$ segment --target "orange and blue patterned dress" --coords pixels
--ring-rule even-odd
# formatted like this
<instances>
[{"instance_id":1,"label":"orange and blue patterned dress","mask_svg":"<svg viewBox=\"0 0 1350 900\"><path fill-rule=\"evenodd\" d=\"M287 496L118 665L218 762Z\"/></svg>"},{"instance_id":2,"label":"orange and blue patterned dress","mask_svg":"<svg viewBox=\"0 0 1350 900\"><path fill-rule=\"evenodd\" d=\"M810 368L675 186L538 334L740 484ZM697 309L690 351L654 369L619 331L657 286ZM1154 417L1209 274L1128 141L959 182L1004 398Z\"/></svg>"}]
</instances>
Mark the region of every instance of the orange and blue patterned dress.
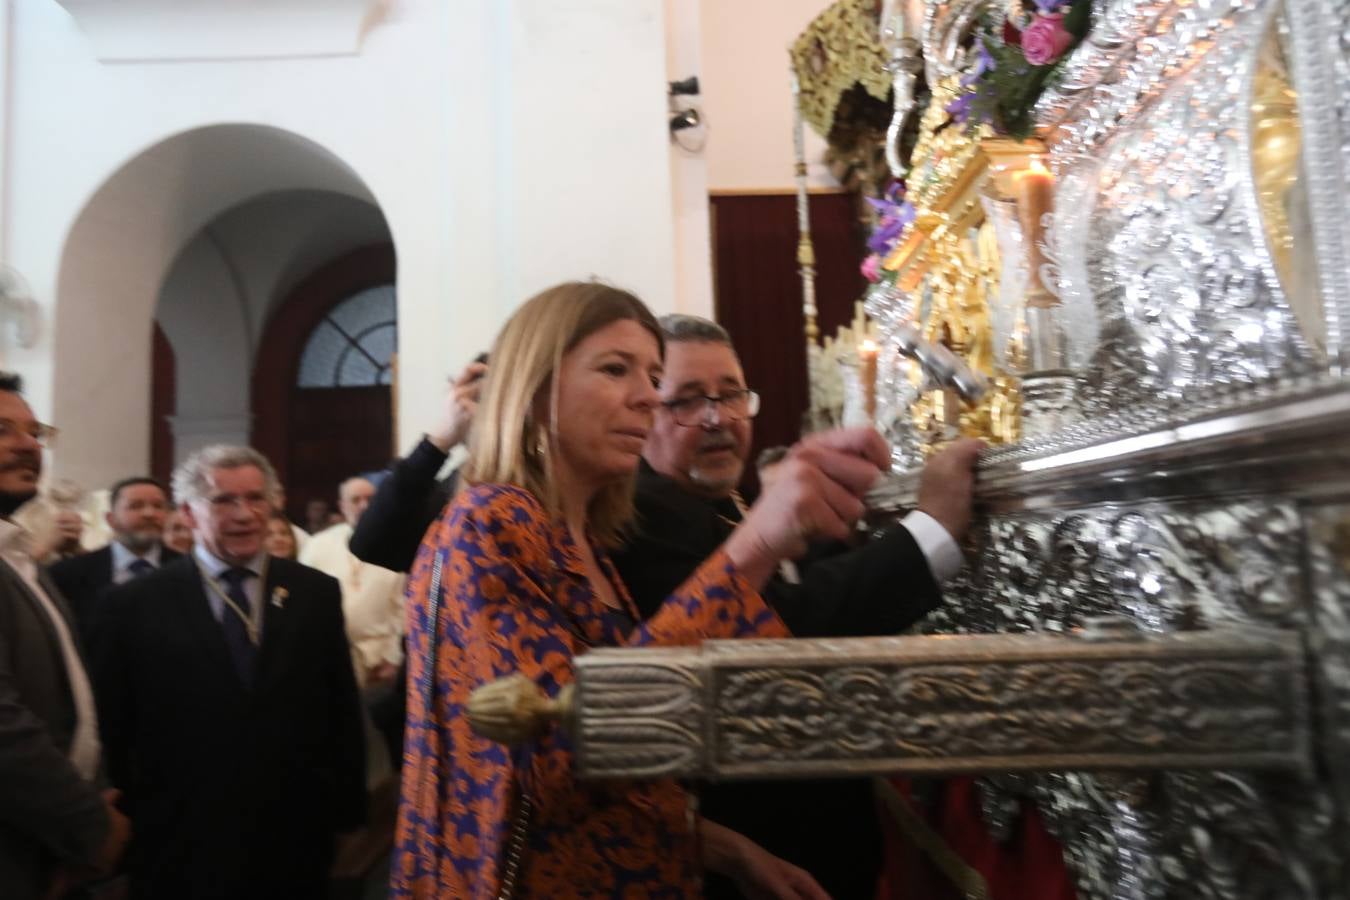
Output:
<instances>
[{"instance_id":1,"label":"orange and blue patterned dress","mask_svg":"<svg viewBox=\"0 0 1350 900\"><path fill-rule=\"evenodd\" d=\"M573 680L572 658L594 646L681 645L712 638L787 636L783 623L720 552L711 557L647 622L638 623L634 606L607 557L597 549L596 558L626 609L618 615L595 596L566 526L552 520L532 494L512 485L480 485L463 492L423 540L408 588L408 712L400 810L391 877L392 898L495 898L499 889L500 861L512 829L513 805L524 792L533 803L515 896L537 898L599 897L686 898L698 896L700 875L695 834L686 793L672 780L582 783L572 776L573 749L566 733L554 728L528 746L512 748L478 737L469 728L464 709L471 692L482 684L519 671L534 680L551 696ZM441 570L439 629L433 634L428 598L434 562ZM436 643L434 680L427 668L433 639Z\"/></svg>"}]
</instances>

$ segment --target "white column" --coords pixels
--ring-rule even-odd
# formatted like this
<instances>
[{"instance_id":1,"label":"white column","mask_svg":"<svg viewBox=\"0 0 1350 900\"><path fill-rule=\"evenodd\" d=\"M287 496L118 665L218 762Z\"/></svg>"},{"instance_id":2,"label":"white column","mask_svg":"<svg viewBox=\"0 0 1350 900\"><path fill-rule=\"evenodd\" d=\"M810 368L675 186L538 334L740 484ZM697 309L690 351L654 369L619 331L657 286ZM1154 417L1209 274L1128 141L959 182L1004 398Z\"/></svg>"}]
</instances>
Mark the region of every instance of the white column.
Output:
<instances>
[{"instance_id":1,"label":"white column","mask_svg":"<svg viewBox=\"0 0 1350 900\"><path fill-rule=\"evenodd\" d=\"M247 446L250 440L252 416L246 413L236 415L216 416L202 416L180 415L170 416L169 420L175 439L175 466L196 450L215 444L225 444Z\"/></svg>"}]
</instances>

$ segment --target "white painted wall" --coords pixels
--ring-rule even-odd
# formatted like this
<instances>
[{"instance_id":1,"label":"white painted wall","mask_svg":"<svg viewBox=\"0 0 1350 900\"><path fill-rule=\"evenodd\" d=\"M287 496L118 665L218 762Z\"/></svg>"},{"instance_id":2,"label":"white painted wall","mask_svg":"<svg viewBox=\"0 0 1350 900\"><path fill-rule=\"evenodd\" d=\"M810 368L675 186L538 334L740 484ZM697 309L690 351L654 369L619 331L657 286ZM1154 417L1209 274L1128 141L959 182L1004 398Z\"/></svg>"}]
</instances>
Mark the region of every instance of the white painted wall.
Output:
<instances>
[{"instance_id":1,"label":"white painted wall","mask_svg":"<svg viewBox=\"0 0 1350 900\"><path fill-rule=\"evenodd\" d=\"M409 444L435 408L447 374L488 344L509 311L529 292L564 278L602 275L636 290L660 310L673 308L675 279L670 172L664 125L665 31L660 0L401 0L390 4L353 55L326 58L100 64L88 39L52 0L14 0L8 200L11 261L29 279L48 328L38 346L0 361L26 374L34 407L64 429L54 468L64 476L95 485L148 465L150 320L171 263L200 228L233 206L278 190L331 190L375 202L389 223L399 261L402 439ZM222 122L262 127L201 131ZM153 18L126 25L154 34Z\"/></svg>"},{"instance_id":2,"label":"white painted wall","mask_svg":"<svg viewBox=\"0 0 1350 900\"><path fill-rule=\"evenodd\" d=\"M793 110L788 49L805 27L831 4L825 0L699 0L704 110L708 119L707 177L709 190L716 192L794 191ZM811 186L833 187L838 185L821 162L826 142L807 128L806 152Z\"/></svg>"},{"instance_id":3,"label":"white painted wall","mask_svg":"<svg viewBox=\"0 0 1350 900\"><path fill-rule=\"evenodd\" d=\"M671 146L670 159L676 254L676 304L682 312L713 316L713 230L710 216L709 193L794 192L793 110L787 49L813 18L829 6L829 0L666 0L667 76L670 81L698 74L703 94L689 102L701 112L707 124L691 136L704 147L694 154ZM839 186L822 161L826 142L807 128L808 183L814 188L833 188Z\"/></svg>"},{"instance_id":4,"label":"white painted wall","mask_svg":"<svg viewBox=\"0 0 1350 900\"><path fill-rule=\"evenodd\" d=\"M507 266L508 294L524 297L565 278L598 276L635 291L659 313L674 309L674 235L669 209L670 190L665 109L665 29L661 0L593 0L563 3L558 0L516 0L506 23L511 47L509 115L505 183L514 213L514 264Z\"/></svg>"},{"instance_id":5,"label":"white painted wall","mask_svg":"<svg viewBox=\"0 0 1350 900\"><path fill-rule=\"evenodd\" d=\"M672 189L672 213L675 236L676 264L675 285L677 310L681 312L710 318L714 316L712 273L712 240L708 193L707 128L701 126L680 133L681 144L670 142L670 162ZM702 56L700 44L700 0L666 0L667 57L667 81L678 81L702 73ZM698 97L676 98L675 108L693 108L702 112L704 98Z\"/></svg>"},{"instance_id":6,"label":"white painted wall","mask_svg":"<svg viewBox=\"0 0 1350 900\"><path fill-rule=\"evenodd\" d=\"M8 209L9 194L7 189L9 181L8 170L10 155L9 148L12 140L10 91L12 80L11 74L12 58L11 46L12 36L11 20L12 16L12 0L0 0L0 265L8 264Z\"/></svg>"},{"instance_id":7,"label":"white painted wall","mask_svg":"<svg viewBox=\"0 0 1350 900\"><path fill-rule=\"evenodd\" d=\"M191 242L175 263L165 283L156 318L174 350L177 373L177 418L184 420L234 418L243 421L243 427L232 436L232 441L247 441L249 433L251 354L251 338L247 316L247 297L240 294L238 280L229 260L212 241L200 238Z\"/></svg>"}]
</instances>

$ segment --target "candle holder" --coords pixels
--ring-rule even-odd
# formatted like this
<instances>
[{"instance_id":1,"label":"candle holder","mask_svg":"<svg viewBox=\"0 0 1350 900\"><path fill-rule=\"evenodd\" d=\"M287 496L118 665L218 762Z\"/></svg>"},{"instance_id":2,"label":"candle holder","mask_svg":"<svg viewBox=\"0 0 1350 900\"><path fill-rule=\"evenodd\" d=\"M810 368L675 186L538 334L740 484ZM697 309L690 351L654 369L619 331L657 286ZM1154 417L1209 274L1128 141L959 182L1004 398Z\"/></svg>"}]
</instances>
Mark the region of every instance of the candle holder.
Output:
<instances>
[{"instance_id":1,"label":"candle holder","mask_svg":"<svg viewBox=\"0 0 1350 900\"><path fill-rule=\"evenodd\" d=\"M852 427L872 424L872 419L867 410L867 397L864 389L859 355L855 351L842 353L837 358L842 389L842 409L839 423L844 427Z\"/></svg>"},{"instance_id":2,"label":"candle holder","mask_svg":"<svg viewBox=\"0 0 1350 900\"><path fill-rule=\"evenodd\" d=\"M902 472L922 466L924 458L922 437L915 423L914 403L919 399L923 385L924 375L917 365L903 350L899 334L914 331L916 306L912 296L894 284L880 281L869 289L864 305L865 312L876 324L880 347L877 366L876 397L876 425L891 446L891 471Z\"/></svg>"},{"instance_id":3,"label":"candle holder","mask_svg":"<svg viewBox=\"0 0 1350 900\"><path fill-rule=\"evenodd\" d=\"M1078 418L1075 400L1078 372L1083 368L1096 344L1096 324L1084 250L1096 197L1100 162L1081 156L1058 156L1052 162L1045 154L1029 153L996 161L980 197L987 218L994 227L1001 258L999 291L991 295L991 321L996 337L995 360L1003 374L1016 376L1021 386L1021 433L1024 438L1052 434Z\"/></svg>"}]
</instances>

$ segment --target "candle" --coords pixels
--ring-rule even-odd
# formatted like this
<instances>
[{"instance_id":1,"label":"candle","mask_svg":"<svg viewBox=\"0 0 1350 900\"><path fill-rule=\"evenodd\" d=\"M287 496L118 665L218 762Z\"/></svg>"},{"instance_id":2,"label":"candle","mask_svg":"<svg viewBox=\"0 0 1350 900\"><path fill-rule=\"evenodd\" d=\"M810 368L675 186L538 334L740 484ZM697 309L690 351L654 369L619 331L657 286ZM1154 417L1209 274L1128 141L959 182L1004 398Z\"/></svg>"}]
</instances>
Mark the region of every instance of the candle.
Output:
<instances>
[{"instance_id":1,"label":"candle","mask_svg":"<svg viewBox=\"0 0 1350 900\"><path fill-rule=\"evenodd\" d=\"M1053 212L1054 177L1037 159L1033 159L1031 167L1014 175L1014 187L1020 224L1027 244L1026 256L1028 267L1027 306L1033 308L1046 308L1058 305L1058 300L1045 286L1041 273L1046 259L1043 250L1045 235L1044 215Z\"/></svg>"},{"instance_id":2,"label":"candle","mask_svg":"<svg viewBox=\"0 0 1350 900\"><path fill-rule=\"evenodd\" d=\"M859 364L859 377L863 393L864 407L869 423L875 422L876 414L876 389L878 346L872 339L864 339L859 346L858 350Z\"/></svg>"}]
</instances>

